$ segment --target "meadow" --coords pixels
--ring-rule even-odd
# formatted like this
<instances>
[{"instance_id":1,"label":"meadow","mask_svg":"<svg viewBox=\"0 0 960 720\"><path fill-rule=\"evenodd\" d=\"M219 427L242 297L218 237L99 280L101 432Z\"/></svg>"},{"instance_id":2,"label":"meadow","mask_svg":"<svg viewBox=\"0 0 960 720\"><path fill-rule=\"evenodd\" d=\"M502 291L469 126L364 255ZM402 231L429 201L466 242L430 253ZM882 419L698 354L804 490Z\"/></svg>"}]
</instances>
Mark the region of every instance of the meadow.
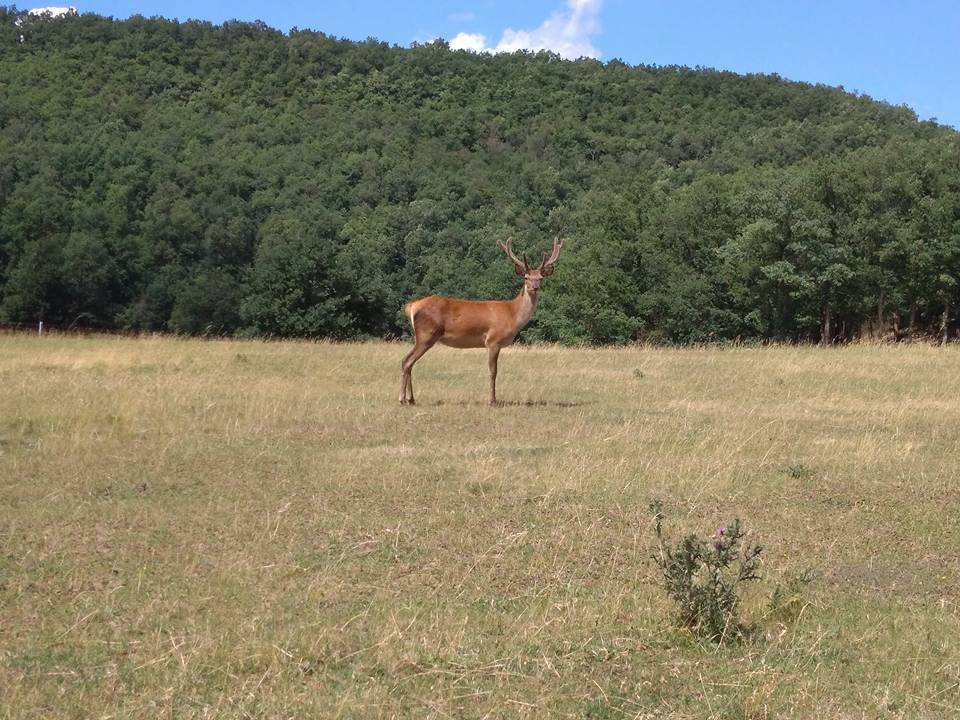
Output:
<instances>
[{"instance_id":1,"label":"meadow","mask_svg":"<svg viewBox=\"0 0 960 720\"><path fill-rule=\"evenodd\" d=\"M569 349L551 346L512 347L501 354L497 408L487 408L485 353L433 348L414 369L415 408L396 403L404 345L0 335L0 718L947 718L960 716L960 396L960 348L919 345L854 345L839 347ZM662 498L671 532L708 532L737 515L763 547L762 581L749 588L743 613L758 629L746 642L714 645L677 627L651 561L650 500ZM811 577L789 618L768 612L773 588L802 572Z\"/></svg>"}]
</instances>

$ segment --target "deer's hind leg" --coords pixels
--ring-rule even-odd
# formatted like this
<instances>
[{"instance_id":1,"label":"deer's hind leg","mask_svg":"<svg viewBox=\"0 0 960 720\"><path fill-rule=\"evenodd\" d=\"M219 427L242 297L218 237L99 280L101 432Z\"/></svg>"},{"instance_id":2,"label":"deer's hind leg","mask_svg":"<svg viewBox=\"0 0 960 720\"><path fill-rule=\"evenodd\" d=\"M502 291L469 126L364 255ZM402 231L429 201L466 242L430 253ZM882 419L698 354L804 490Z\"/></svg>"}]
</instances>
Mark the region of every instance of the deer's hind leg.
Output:
<instances>
[{"instance_id":1,"label":"deer's hind leg","mask_svg":"<svg viewBox=\"0 0 960 720\"><path fill-rule=\"evenodd\" d=\"M402 362L402 370L400 404L415 404L412 386L412 369L414 365L439 339L443 333L441 328L418 328L414 322L415 345Z\"/></svg>"}]
</instances>

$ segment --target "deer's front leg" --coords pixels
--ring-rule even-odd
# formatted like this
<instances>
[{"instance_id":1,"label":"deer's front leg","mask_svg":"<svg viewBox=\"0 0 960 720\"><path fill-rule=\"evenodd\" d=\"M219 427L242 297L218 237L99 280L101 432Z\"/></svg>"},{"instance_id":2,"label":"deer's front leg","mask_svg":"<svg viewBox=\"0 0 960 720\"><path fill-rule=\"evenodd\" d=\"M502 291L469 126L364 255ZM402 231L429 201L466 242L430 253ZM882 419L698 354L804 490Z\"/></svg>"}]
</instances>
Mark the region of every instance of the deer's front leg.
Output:
<instances>
[{"instance_id":1,"label":"deer's front leg","mask_svg":"<svg viewBox=\"0 0 960 720\"><path fill-rule=\"evenodd\" d=\"M488 362L490 377L490 398L489 402L490 406L497 406L496 391L496 382L498 358L500 350L499 345L488 345Z\"/></svg>"}]
</instances>

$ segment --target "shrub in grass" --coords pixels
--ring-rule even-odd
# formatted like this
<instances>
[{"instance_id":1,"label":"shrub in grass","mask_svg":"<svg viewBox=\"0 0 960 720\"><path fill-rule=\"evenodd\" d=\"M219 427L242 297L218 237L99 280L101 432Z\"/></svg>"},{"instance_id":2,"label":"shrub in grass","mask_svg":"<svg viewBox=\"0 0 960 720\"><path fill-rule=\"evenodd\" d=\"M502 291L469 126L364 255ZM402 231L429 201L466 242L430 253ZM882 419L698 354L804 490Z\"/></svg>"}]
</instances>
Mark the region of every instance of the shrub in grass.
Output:
<instances>
[{"instance_id":1,"label":"shrub in grass","mask_svg":"<svg viewBox=\"0 0 960 720\"><path fill-rule=\"evenodd\" d=\"M694 534L687 535L674 545L664 534L663 527L664 516L662 502L656 501L650 505L654 518L657 547L652 557L660 571L664 590L677 606L679 623L697 635L716 642L741 638L746 629L739 617L740 593L742 584L760 579L759 570L761 546L744 542L745 533L738 518L720 528L710 538L702 538Z\"/></svg>"},{"instance_id":2,"label":"shrub in grass","mask_svg":"<svg viewBox=\"0 0 960 720\"><path fill-rule=\"evenodd\" d=\"M789 466L786 470L787 475L794 479L807 479L813 476L814 472L811 468L801 463L796 463Z\"/></svg>"}]
</instances>

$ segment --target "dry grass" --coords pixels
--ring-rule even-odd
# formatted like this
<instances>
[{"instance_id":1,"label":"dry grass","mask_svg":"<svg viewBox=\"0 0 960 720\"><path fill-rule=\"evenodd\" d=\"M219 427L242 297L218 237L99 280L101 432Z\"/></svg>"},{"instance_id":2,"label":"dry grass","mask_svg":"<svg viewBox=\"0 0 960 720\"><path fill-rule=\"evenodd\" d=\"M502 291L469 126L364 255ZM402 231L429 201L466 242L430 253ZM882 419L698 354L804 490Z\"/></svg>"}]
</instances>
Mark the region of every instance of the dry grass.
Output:
<instances>
[{"instance_id":1,"label":"dry grass","mask_svg":"<svg viewBox=\"0 0 960 720\"><path fill-rule=\"evenodd\" d=\"M940 718L960 715L960 489L958 483L960 351L921 346L704 350L517 348L502 355L499 394L507 406L487 409L484 354L436 348L415 368L418 407L398 406L400 344L329 344L3 336L0 350L0 718L154 718L327 717ZM651 539L647 503L663 497L675 527L703 530L738 514L765 545L765 584L747 603L756 619L776 578L808 568L818 573L796 622L761 621L762 635L739 647L704 647L676 628L647 558Z\"/></svg>"}]
</instances>

